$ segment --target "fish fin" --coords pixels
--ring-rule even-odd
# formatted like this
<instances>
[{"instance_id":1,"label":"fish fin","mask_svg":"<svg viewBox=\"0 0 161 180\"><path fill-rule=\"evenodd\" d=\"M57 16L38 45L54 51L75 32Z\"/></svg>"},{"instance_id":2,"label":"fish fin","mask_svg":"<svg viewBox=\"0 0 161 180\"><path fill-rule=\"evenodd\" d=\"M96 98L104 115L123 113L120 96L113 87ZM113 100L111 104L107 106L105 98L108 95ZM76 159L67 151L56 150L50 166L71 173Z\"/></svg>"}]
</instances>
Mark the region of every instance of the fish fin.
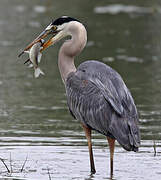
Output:
<instances>
[{"instance_id":1,"label":"fish fin","mask_svg":"<svg viewBox=\"0 0 161 180\"><path fill-rule=\"evenodd\" d=\"M38 57L38 63L42 62L41 61L42 53L39 52L37 59Z\"/></svg>"},{"instance_id":2,"label":"fish fin","mask_svg":"<svg viewBox=\"0 0 161 180\"><path fill-rule=\"evenodd\" d=\"M28 53L29 55L30 51L24 51L24 53Z\"/></svg>"},{"instance_id":3,"label":"fish fin","mask_svg":"<svg viewBox=\"0 0 161 180\"><path fill-rule=\"evenodd\" d=\"M40 51L44 48L41 46L40 49ZM45 41L42 43L43 44Z\"/></svg>"},{"instance_id":4,"label":"fish fin","mask_svg":"<svg viewBox=\"0 0 161 180\"><path fill-rule=\"evenodd\" d=\"M30 62L30 59L28 59L23 63L26 64Z\"/></svg>"},{"instance_id":5,"label":"fish fin","mask_svg":"<svg viewBox=\"0 0 161 180\"><path fill-rule=\"evenodd\" d=\"M24 51L22 51L18 56L18 57L22 56L23 53L24 55Z\"/></svg>"},{"instance_id":6,"label":"fish fin","mask_svg":"<svg viewBox=\"0 0 161 180\"><path fill-rule=\"evenodd\" d=\"M40 74L45 75L43 71L38 67L37 69L36 67L34 74L35 78L38 78Z\"/></svg>"}]
</instances>

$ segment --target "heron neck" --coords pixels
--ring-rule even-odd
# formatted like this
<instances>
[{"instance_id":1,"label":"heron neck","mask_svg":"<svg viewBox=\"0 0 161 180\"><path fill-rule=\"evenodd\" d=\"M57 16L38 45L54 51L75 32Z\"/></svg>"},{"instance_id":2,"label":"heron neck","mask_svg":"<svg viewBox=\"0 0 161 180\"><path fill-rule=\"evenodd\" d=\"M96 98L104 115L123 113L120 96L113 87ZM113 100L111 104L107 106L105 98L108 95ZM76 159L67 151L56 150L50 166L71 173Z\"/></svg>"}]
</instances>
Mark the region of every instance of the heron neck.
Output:
<instances>
[{"instance_id":1,"label":"heron neck","mask_svg":"<svg viewBox=\"0 0 161 180\"><path fill-rule=\"evenodd\" d=\"M80 23L75 23L71 30L70 35L71 33L71 39L66 41L65 42L61 47L59 52L58 63L59 68L60 72L63 82L65 82L69 74L69 73L77 71L75 66L74 61L75 56L77 56L84 48L86 44L87 39L87 35L85 27Z\"/></svg>"}]
</instances>

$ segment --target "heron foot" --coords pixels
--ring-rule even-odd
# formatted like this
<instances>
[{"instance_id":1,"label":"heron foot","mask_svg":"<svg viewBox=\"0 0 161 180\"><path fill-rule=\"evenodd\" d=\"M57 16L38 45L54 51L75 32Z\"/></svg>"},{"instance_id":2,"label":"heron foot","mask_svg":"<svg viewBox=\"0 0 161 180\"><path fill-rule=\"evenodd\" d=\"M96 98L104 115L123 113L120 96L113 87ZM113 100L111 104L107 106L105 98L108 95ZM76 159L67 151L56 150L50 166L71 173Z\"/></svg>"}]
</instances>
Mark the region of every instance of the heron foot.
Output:
<instances>
[{"instance_id":1,"label":"heron foot","mask_svg":"<svg viewBox=\"0 0 161 180\"><path fill-rule=\"evenodd\" d=\"M96 172L95 168L93 169L91 169L91 175L95 174Z\"/></svg>"}]
</instances>

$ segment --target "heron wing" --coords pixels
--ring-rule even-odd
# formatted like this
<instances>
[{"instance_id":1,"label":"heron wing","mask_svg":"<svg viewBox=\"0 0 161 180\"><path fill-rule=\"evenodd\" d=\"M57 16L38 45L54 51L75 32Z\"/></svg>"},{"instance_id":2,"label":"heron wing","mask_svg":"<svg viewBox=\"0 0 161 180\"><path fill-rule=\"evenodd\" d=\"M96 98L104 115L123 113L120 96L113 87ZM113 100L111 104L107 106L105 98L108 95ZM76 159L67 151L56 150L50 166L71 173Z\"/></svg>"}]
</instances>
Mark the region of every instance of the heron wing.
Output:
<instances>
[{"instance_id":1,"label":"heron wing","mask_svg":"<svg viewBox=\"0 0 161 180\"><path fill-rule=\"evenodd\" d=\"M92 82L89 80L83 80L81 79L73 73L71 73L66 82L66 87L67 101L69 109L73 117L80 120L81 122L90 127L107 136L108 135L110 136L109 130L110 118L110 113L112 113L112 111L110 111L111 108L109 104L105 99L99 88Z\"/></svg>"},{"instance_id":2,"label":"heron wing","mask_svg":"<svg viewBox=\"0 0 161 180\"><path fill-rule=\"evenodd\" d=\"M111 68L102 63L94 61L87 61L80 65L75 73L71 73L68 77L66 83L66 88L67 100L69 108L73 115L84 123L92 128L105 135L110 136L116 138L121 145L127 150L137 150L140 142L140 137L138 125L138 116L135 104L131 95L120 75L115 71Z\"/></svg>"},{"instance_id":3,"label":"heron wing","mask_svg":"<svg viewBox=\"0 0 161 180\"><path fill-rule=\"evenodd\" d=\"M121 77L117 72L108 66L100 62L96 61L86 61L79 66L75 75L79 77L79 78L83 80L83 79L91 81L101 92L106 100L112 107L118 115L122 116L126 113L131 116L136 116L137 112L132 96Z\"/></svg>"},{"instance_id":4,"label":"heron wing","mask_svg":"<svg viewBox=\"0 0 161 180\"><path fill-rule=\"evenodd\" d=\"M106 100L107 100L116 112L117 113L120 115L122 115L123 111L123 107L120 99L115 87L110 79L108 79L108 87L104 84L97 78L90 78L90 81L101 90L101 92Z\"/></svg>"}]
</instances>

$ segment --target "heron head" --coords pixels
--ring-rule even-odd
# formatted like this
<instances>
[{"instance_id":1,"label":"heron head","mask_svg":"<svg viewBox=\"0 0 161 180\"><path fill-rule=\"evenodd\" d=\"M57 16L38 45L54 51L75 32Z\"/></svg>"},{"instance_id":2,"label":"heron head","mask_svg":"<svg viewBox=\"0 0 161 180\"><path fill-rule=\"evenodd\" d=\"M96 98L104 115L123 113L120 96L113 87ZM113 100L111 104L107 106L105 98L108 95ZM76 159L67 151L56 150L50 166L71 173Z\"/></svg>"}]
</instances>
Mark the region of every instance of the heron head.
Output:
<instances>
[{"instance_id":1,"label":"heron head","mask_svg":"<svg viewBox=\"0 0 161 180\"><path fill-rule=\"evenodd\" d=\"M69 35L71 35L70 26L71 28L70 24L73 22L79 22L78 20L67 16L63 16L53 21L46 27L44 31L39 34L38 37L33 40L24 50L19 56L25 51L26 51L31 48L34 44L42 40L42 39L46 39L48 37L50 38L44 42L42 46L43 47L41 51L42 51L48 47L54 44L60 40L61 39Z\"/></svg>"}]
</instances>

